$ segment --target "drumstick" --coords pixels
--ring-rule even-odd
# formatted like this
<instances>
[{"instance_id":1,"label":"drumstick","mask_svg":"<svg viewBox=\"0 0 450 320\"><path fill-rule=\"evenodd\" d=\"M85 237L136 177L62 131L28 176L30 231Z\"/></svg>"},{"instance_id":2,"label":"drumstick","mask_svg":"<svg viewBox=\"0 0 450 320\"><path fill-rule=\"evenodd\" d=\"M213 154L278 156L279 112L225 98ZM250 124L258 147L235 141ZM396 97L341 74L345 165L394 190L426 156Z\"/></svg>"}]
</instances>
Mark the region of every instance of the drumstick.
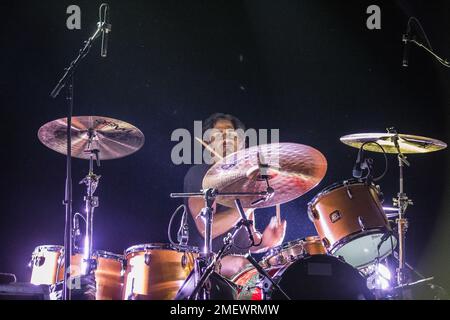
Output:
<instances>
[{"instance_id":1,"label":"drumstick","mask_svg":"<svg viewBox=\"0 0 450 320\"><path fill-rule=\"evenodd\" d=\"M221 159L223 159L223 157L218 153L202 140L197 137L194 138L200 143L207 149L211 152L216 156Z\"/></svg>"},{"instance_id":2,"label":"drumstick","mask_svg":"<svg viewBox=\"0 0 450 320\"><path fill-rule=\"evenodd\" d=\"M276 206L276 210L277 224L280 225L281 225L281 215L280 204L277 204Z\"/></svg>"}]
</instances>

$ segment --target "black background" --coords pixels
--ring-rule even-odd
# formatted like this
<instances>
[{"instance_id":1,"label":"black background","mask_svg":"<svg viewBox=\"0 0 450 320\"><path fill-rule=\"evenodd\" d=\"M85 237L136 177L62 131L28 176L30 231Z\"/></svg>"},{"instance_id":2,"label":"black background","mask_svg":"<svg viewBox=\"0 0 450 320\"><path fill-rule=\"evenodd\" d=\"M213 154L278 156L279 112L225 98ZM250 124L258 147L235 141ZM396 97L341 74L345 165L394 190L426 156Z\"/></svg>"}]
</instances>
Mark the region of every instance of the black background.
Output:
<instances>
[{"instance_id":1,"label":"black background","mask_svg":"<svg viewBox=\"0 0 450 320\"><path fill-rule=\"evenodd\" d=\"M124 159L103 162L98 171L102 176L97 193L101 203L95 214L95 248L120 253L131 245L149 242L167 242L166 228L170 215L180 202L169 198L168 193L182 191L182 181L188 165L173 165L169 155L175 143L170 141L171 132L178 128L193 129L193 121L203 119L213 112L235 113L249 128L280 128L281 141L307 144L319 149L328 159L328 173L319 186L299 199L282 206L282 215L288 220L287 241L316 233L306 216L306 203L322 189L333 183L350 177L356 151L340 143L339 136L360 132L383 132L387 126L395 126L400 132L428 136L449 142L449 72L419 48L411 48L410 68L401 68L402 36L409 16L414 15L421 21L435 50L443 56L450 56L449 5L444 1L183 1L110 1L112 30L107 59L101 59L97 42L75 76L75 115L102 115L127 121L141 129L147 138L141 151ZM37 138L37 131L44 123L65 116L66 104L63 95L54 101L48 96L65 67L95 29L100 1L22 1L7 5L2 1L2 44L0 64L0 79L2 134L2 205L0 213L0 272L15 272L21 281L28 281L30 272L26 267L33 249L39 244L63 244L65 158L43 146ZM409 209L408 260L426 275L436 275L438 283L450 288L449 209L448 154L447 150L436 153L409 156L412 166L406 170L406 191L416 204ZM74 191L74 211L82 211L83 187L76 184L86 174L87 162L75 159L73 163ZM390 157L388 175L380 184L389 205L398 188L395 157ZM71 3L81 6L82 30L68 30L66 9ZM372 3L381 7L381 30L368 30L366 9ZM257 227L263 231L274 209L257 211Z\"/></svg>"}]
</instances>

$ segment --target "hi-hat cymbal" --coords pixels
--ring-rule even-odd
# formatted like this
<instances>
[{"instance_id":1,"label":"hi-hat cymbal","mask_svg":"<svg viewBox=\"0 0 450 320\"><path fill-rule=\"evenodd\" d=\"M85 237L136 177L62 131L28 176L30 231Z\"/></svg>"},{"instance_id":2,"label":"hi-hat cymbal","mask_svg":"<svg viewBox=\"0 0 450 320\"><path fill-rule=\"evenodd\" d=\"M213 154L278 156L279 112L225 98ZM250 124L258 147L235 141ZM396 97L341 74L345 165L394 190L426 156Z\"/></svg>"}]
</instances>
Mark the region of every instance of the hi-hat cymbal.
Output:
<instances>
[{"instance_id":1,"label":"hi-hat cymbal","mask_svg":"<svg viewBox=\"0 0 450 320\"><path fill-rule=\"evenodd\" d=\"M394 138L398 135L398 146L401 153L406 154L426 153L441 150L446 148L447 144L441 141L435 139L413 135L386 133L360 133L358 134L353 134L344 136L340 138L340 141L347 145L356 148L360 148L362 144L369 141L378 143L382 146L386 153L397 154L398 150L394 142ZM383 152L376 144L365 144L364 150L376 152Z\"/></svg>"},{"instance_id":2,"label":"hi-hat cymbal","mask_svg":"<svg viewBox=\"0 0 450 320\"><path fill-rule=\"evenodd\" d=\"M83 159L89 159L91 154L87 149L97 149L99 160L105 160L116 159L124 157L137 151L143 146L145 139L143 133L137 128L130 124L123 121L105 117L95 116L78 116L72 118L71 134L72 136L72 157ZM67 142L66 143L67 118L57 119L42 126L38 132L38 138L47 147L62 154L66 154ZM89 138L90 132L92 137L92 145L89 146Z\"/></svg>"},{"instance_id":3,"label":"hi-hat cymbal","mask_svg":"<svg viewBox=\"0 0 450 320\"><path fill-rule=\"evenodd\" d=\"M251 147L234 153L221 160L209 169L203 180L203 189L216 188L220 193L257 192L266 191L267 187L266 181L261 178L259 163L268 164L267 171L269 186L274 189L273 195L267 200L256 203L262 196L245 196L239 197L244 208L256 208L269 207L290 201L304 194L319 184L325 175L327 168L327 161L321 152L311 147L305 145L292 143L277 143ZM235 197L219 196L217 198L217 203L233 208Z\"/></svg>"}]
</instances>

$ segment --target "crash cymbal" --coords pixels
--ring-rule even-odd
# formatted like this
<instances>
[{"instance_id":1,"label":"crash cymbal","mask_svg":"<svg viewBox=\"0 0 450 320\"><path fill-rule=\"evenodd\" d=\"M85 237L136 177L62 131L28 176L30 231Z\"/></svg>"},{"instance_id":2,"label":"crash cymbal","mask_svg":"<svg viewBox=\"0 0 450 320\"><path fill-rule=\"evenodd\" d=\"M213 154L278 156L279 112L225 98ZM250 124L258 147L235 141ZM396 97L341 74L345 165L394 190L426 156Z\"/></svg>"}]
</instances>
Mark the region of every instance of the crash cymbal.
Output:
<instances>
[{"instance_id":1,"label":"crash cymbal","mask_svg":"<svg viewBox=\"0 0 450 320\"><path fill-rule=\"evenodd\" d=\"M86 151L89 147L89 132L92 132L93 140L91 148L99 150L98 155L100 160L107 160L121 158L131 154L137 151L143 146L145 138L142 132L137 128L130 124L123 121L105 117L95 116L79 116L72 118L72 125L71 129L72 141L72 156L76 158L85 159L89 159L91 153ZM47 147L62 154L66 154L67 141L66 143L67 118L57 119L42 126L38 132L38 138Z\"/></svg>"},{"instance_id":2,"label":"crash cymbal","mask_svg":"<svg viewBox=\"0 0 450 320\"><path fill-rule=\"evenodd\" d=\"M402 134L398 134L398 145L401 153L406 154L426 153L441 150L446 148L447 144L441 141L435 139L412 135ZM360 133L358 134L353 134L344 136L340 138L341 142L355 148L360 148L362 144L368 141L372 141L381 145L384 149L386 153L397 154L398 150L394 143L394 138L397 134L389 133ZM365 144L364 150L376 152L383 152L376 144Z\"/></svg>"},{"instance_id":3,"label":"crash cymbal","mask_svg":"<svg viewBox=\"0 0 450 320\"><path fill-rule=\"evenodd\" d=\"M327 168L327 162L322 153L315 149L306 145L291 143L278 143L251 147L234 153L221 160L209 169L203 180L203 189L214 188L221 193L246 192L259 192L268 190L266 182L261 176L258 163L267 164L267 171L269 186L274 189L274 193L268 200L252 204L259 200L262 196L245 196L239 197L244 208L256 208L269 207L290 201L304 194L319 184L325 175ZM230 207L234 207L234 197L227 197L219 195L216 200L220 204Z\"/></svg>"}]
</instances>

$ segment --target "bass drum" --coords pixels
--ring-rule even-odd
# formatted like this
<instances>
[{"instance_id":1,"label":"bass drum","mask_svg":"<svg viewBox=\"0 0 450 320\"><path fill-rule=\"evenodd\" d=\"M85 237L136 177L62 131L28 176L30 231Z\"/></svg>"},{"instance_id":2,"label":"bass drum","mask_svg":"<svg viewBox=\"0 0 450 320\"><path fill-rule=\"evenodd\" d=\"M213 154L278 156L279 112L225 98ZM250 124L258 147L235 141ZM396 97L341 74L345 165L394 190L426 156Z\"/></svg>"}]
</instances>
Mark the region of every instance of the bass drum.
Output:
<instances>
[{"instance_id":1,"label":"bass drum","mask_svg":"<svg viewBox=\"0 0 450 320\"><path fill-rule=\"evenodd\" d=\"M333 256L327 255L312 255L298 260L282 268L275 274L275 278L282 289L292 300L371 300L375 298L367 287L365 278L355 269L350 265ZM269 295L266 299L277 300L284 300L285 298L279 291L272 288Z\"/></svg>"}]
</instances>

